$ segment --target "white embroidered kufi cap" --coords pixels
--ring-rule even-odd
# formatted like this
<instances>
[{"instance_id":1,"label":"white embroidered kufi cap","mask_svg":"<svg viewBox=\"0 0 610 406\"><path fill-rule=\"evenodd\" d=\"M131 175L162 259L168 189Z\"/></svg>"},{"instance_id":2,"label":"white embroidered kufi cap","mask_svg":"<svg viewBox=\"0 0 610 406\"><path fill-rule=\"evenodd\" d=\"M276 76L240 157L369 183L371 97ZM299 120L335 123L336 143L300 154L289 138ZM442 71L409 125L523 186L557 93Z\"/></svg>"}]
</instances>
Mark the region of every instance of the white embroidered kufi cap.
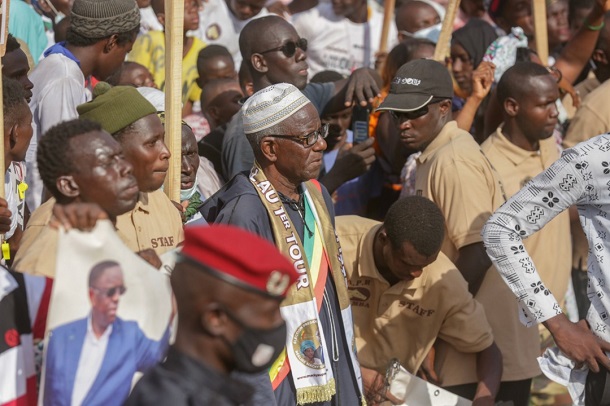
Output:
<instances>
[{"instance_id":1,"label":"white embroidered kufi cap","mask_svg":"<svg viewBox=\"0 0 610 406\"><path fill-rule=\"evenodd\" d=\"M247 99L242 108L244 131L247 134L255 133L273 126L285 120L310 102L294 85L286 83L279 83L267 87L257 92Z\"/></svg>"}]
</instances>

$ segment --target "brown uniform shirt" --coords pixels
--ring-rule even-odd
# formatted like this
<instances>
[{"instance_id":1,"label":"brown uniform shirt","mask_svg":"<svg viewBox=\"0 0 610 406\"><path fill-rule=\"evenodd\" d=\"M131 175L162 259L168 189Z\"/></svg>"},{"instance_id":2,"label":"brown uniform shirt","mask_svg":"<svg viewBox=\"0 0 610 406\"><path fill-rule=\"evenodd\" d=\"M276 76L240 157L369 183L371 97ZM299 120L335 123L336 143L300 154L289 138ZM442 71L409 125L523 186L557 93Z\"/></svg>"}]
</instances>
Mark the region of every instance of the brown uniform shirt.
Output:
<instances>
[{"instance_id":1,"label":"brown uniform shirt","mask_svg":"<svg viewBox=\"0 0 610 406\"><path fill-rule=\"evenodd\" d=\"M343 257L347 273L359 361L362 366L384 373L390 360L396 357L410 373L416 373L438 336L461 352L476 353L488 348L493 343L493 337L482 306L469 293L466 282L450 260L442 252L435 261L424 269L421 277L408 281L402 281L392 286L381 276L374 263L373 246L375 235L381 226L379 222L355 216L338 216L336 220L336 229L341 242Z\"/></svg>"},{"instance_id":2,"label":"brown uniform shirt","mask_svg":"<svg viewBox=\"0 0 610 406\"><path fill-rule=\"evenodd\" d=\"M121 239L132 251L137 252L151 247L159 255L174 248L184 240L184 233L181 218L177 209L161 190L150 193L140 193L139 199L134 209L130 212L119 216L116 223L117 233ZM31 220L26 227L20 248L15 257L13 267L16 271L38 275L42 275L53 278L55 274L55 268L58 232L47 225L50 220L55 199L50 199L38 208L32 215Z\"/></svg>"},{"instance_id":3,"label":"brown uniform shirt","mask_svg":"<svg viewBox=\"0 0 610 406\"><path fill-rule=\"evenodd\" d=\"M470 134L458 128L455 121L446 124L438 135L428 146L417 160L416 193L432 200L439 206L446 220L446 234L442 251L453 263L457 259L459 248L482 241L481 230L493 211L504 202L503 193L489 162ZM511 381L532 378L540 373L536 358L539 354L539 339L537 329L528 329L519 322L517 303L513 294L492 266L488 271L475 298L483 305L496 342L502 353L504 362L502 381ZM436 364L444 385L449 386L476 382L475 365L475 356L457 352L450 346L441 343L437 349Z\"/></svg>"},{"instance_id":4,"label":"brown uniform shirt","mask_svg":"<svg viewBox=\"0 0 610 406\"><path fill-rule=\"evenodd\" d=\"M563 142L565 148L570 148L581 142L585 141L596 136L610 131L610 99L609 95L610 89L610 80L607 80L586 96L580 107L576 112L571 122Z\"/></svg>"},{"instance_id":5,"label":"brown uniform shirt","mask_svg":"<svg viewBox=\"0 0 610 406\"><path fill-rule=\"evenodd\" d=\"M508 197L510 197L520 190L527 182L545 170L560 157L559 149L553 137L540 141L539 151L526 151L510 142L503 134L500 127L481 146L500 178ZM570 221L568 211L564 211L538 232L527 238L523 243L525 247L530 254L545 285L562 305L566 293L571 272L572 250L570 232Z\"/></svg>"},{"instance_id":6,"label":"brown uniform shirt","mask_svg":"<svg viewBox=\"0 0 610 406\"><path fill-rule=\"evenodd\" d=\"M150 193L140 193L140 197L135 207L131 212L123 214L117 218L116 226L118 234L126 245L135 252L151 248L160 255L178 246L184 239L184 232L180 214L177 209L166 195L160 190Z\"/></svg>"}]
</instances>

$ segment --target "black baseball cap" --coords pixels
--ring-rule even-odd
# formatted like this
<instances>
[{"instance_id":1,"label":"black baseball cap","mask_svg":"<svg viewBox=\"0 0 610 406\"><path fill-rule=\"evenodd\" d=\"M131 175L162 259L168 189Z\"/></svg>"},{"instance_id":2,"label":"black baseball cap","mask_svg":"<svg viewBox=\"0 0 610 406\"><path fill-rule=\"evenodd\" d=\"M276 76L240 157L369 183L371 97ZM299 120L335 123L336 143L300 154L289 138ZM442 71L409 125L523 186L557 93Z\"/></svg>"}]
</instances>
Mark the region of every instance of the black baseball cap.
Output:
<instances>
[{"instance_id":1,"label":"black baseball cap","mask_svg":"<svg viewBox=\"0 0 610 406\"><path fill-rule=\"evenodd\" d=\"M409 62L400 67L392 81L388 95L376 111L399 111L408 112L417 110L427 105L434 99L451 99L453 96L453 85L451 77L447 68L442 64L436 61L427 59L418 59Z\"/></svg>"}]
</instances>

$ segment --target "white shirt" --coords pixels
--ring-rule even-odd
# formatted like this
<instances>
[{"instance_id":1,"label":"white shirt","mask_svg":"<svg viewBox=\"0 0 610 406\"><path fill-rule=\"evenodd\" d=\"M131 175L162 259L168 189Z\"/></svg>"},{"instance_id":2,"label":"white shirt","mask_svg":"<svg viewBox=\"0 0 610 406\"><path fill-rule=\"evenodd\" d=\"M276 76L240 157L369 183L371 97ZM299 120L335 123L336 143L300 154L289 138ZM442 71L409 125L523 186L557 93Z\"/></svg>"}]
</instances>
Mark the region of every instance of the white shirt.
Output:
<instances>
[{"instance_id":1,"label":"white shirt","mask_svg":"<svg viewBox=\"0 0 610 406\"><path fill-rule=\"evenodd\" d=\"M560 159L530 182L496 211L487 223L482 232L487 252L505 281L517 297L521 308L521 321L528 326L549 319L563 312L552 294L543 284L529 255L521 241L541 228L559 213L576 204L582 226L589 244L588 270L589 274L588 296L591 300L591 306L587 315L587 320L594 334L606 341L610 341L610 157L610 134L602 134L565 151ZM565 356L547 354L541 361L542 370L558 370L557 364L569 365ZM567 371L564 375L569 377L570 383L583 379ZM575 392L571 389L575 403ZM583 380L579 385L582 389Z\"/></svg>"},{"instance_id":2,"label":"white shirt","mask_svg":"<svg viewBox=\"0 0 610 406\"><path fill-rule=\"evenodd\" d=\"M140 18L141 16L140 25L140 35L144 35L150 31L164 31L164 28L158 20L156 15L153 10L151 6L144 8L140 8Z\"/></svg>"},{"instance_id":3,"label":"white shirt","mask_svg":"<svg viewBox=\"0 0 610 406\"><path fill-rule=\"evenodd\" d=\"M34 133L26 154L27 172L26 179L29 189L26 198L27 205L32 213L41 203L43 187L38 171L36 160L36 154L38 141L43 134L53 126L60 122L78 118L77 106L91 100L91 93L85 86L85 78L78 64L67 57L60 54L52 54L40 61L29 77L34 86L32 90L33 95L29 105L33 115L32 125Z\"/></svg>"},{"instance_id":4,"label":"white shirt","mask_svg":"<svg viewBox=\"0 0 610 406\"><path fill-rule=\"evenodd\" d=\"M194 32L195 36L208 44L218 44L227 48L233 57L236 70L239 70L242 59L239 47L239 35L244 26L253 19L263 17L270 14L265 7L255 16L246 20L239 20L232 14L224 0L207 0L204 5L203 10L199 12L200 21L200 25L198 30Z\"/></svg>"},{"instance_id":5,"label":"white shirt","mask_svg":"<svg viewBox=\"0 0 610 406\"><path fill-rule=\"evenodd\" d=\"M87 319L87 330L80 356L75 378L72 395L72 405L81 405L92 386L102 365L110 336L112 332L112 325L109 325L104 332L98 339L93 331L91 317L90 313Z\"/></svg>"},{"instance_id":6,"label":"white shirt","mask_svg":"<svg viewBox=\"0 0 610 406\"><path fill-rule=\"evenodd\" d=\"M344 17L334 15L331 3L321 3L315 8L296 14L292 17L292 22L300 36L308 39L307 61L309 65L309 72L310 78L318 72L326 70L332 70L347 76L351 74L353 70L363 67L374 68L375 56L379 49L384 16L374 7L368 6L368 23L355 23ZM388 35L388 52L396 40L397 34L395 25L392 21Z\"/></svg>"}]
</instances>

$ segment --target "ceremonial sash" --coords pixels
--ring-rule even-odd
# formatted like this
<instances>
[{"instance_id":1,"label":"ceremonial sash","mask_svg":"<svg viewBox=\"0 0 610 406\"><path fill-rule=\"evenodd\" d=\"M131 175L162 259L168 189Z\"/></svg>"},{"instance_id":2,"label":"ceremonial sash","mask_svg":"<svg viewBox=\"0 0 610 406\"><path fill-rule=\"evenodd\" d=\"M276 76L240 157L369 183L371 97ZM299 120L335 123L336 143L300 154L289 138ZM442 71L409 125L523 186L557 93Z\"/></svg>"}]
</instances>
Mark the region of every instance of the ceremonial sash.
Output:
<instances>
[{"instance_id":1,"label":"ceremonial sash","mask_svg":"<svg viewBox=\"0 0 610 406\"><path fill-rule=\"evenodd\" d=\"M326 347L325 333L321 328L319 314L323 299L326 281L329 271L334 279L347 342L351 344L353 351L349 353L352 368L362 394L360 370L356 357L351 309L347 289L346 276L339 241L326 208L320 185L316 182L310 181L303 184L305 204L305 214L303 219L306 224L302 241L272 184L268 180L256 161L249 177L269 215L276 244L281 252L288 255L300 276L281 305L281 313L287 324L287 341L285 349L271 367L269 373L274 391L291 371L296 391L298 405L303 404L330 401L336 392L335 381L330 363L333 356ZM334 332L327 333L341 334L338 327ZM314 351L306 351L309 347Z\"/></svg>"}]
</instances>

